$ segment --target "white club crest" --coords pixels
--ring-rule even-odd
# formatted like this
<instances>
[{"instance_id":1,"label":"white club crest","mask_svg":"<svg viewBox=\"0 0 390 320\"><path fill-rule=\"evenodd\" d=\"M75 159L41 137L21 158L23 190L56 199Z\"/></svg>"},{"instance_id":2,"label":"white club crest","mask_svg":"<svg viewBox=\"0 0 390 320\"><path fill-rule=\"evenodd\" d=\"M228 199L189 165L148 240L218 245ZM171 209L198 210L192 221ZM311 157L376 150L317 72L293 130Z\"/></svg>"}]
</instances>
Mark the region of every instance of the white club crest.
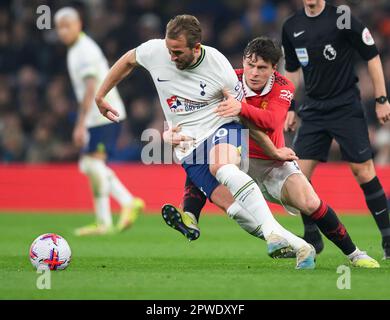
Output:
<instances>
[{"instance_id":1,"label":"white club crest","mask_svg":"<svg viewBox=\"0 0 390 320\"><path fill-rule=\"evenodd\" d=\"M368 46L371 46L375 44L375 42L368 28L365 28L362 33L362 39L364 43Z\"/></svg>"},{"instance_id":2,"label":"white club crest","mask_svg":"<svg viewBox=\"0 0 390 320\"><path fill-rule=\"evenodd\" d=\"M327 60L332 61L336 59L337 53L335 49L333 48L331 44L329 44L325 46L323 53L324 56Z\"/></svg>"}]
</instances>

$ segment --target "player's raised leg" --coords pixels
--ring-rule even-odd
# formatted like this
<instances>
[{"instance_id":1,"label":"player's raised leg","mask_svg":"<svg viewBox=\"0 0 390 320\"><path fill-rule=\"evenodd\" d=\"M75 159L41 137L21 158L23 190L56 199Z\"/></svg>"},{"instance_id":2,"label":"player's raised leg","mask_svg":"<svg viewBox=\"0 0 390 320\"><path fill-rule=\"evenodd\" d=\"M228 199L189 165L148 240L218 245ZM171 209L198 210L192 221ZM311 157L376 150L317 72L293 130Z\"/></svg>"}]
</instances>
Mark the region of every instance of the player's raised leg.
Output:
<instances>
[{"instance_id":1,"label":"player's raised leg","mask_svg":"<svg viewBox=\"0 0 390 320\"><path fill-rule=\"evenodd\" d=\"M199 238L200 234L200 230L198 226L198 222L195 216L189 211L184 211L178 208L171 204L165 204L162 208L162 216L168 226L169 226L183 234L189 241L193 241Z\"/></svg>"},{"instance_id":2,"label":"player's raised leg","mask_svg":"<svg viewBox=\"0 0 390 320\"><path fill-rule=\"evenodd\" d=\"M164 205L162 209L162 215L167 224L180 232L190 240L196 240L200 235L200 230L198 224L201 211L205 204L207 199L204 193L197 188L187 176L182 206L183 210L181 210L170 204ZM228 216L236 221L240 226L243 229L250 234L260 239L265 240L261 231L261 227L253 217L234 200L229 190L224 186L218 185L212 193L211 196L211 201L223 210L227 212ZM274 257L281 258L286 257L286 254L291 257L290 250L285 250L288 252L281 252L280 256L274 253Z\"/></svg>"},{"instance_id":3,"label":"player's raised leg","mask_svg":"<svg viewBox=\"0 0 390 320\"><path fill-rule=\"evenodd\" d=\"M315 268L315 250L307 244L304 240L297 237L279 225L272 215L258 186L252 178L242 171L237 166L240 162L240 155L237 149L233 144L225 143L223 137L219 136L218 144L212 147L210 151L210 172L215 176L219 183L225 185L242 208L248 211L261 227L261 230L269 246L272 250L273 243L277 246L283 246L283 238L297 251L301 250L305 247L305 254L297 254L297 268Z\"/></svg>"}]
</instances>

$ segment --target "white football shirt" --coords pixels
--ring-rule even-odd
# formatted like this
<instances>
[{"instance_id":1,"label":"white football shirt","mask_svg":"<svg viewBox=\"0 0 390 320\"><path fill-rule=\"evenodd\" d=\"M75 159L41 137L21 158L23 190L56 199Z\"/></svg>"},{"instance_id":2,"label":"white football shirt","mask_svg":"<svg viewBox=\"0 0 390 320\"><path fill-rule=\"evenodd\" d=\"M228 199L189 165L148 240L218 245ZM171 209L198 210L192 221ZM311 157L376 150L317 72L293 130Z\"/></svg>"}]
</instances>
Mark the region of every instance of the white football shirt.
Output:
<instances>
[{"instance_id":1,"label":"white football shirt","mask_svg":"<svg viewBox=\"0 0 390 320\"><path fill-rule=\"evenodd\" d=\"M221 126L232 121L238 121L237 117L222 118L214 112L219 103L224 99L222 90L227 89L236 99L241 101L244 95L241 83L238 79L233 68L224 55L214 48L202 45L201 55L197 63L191 67L184 70L179 70L171 59L164 39L153 39L142 44L136 48L136 57L137 63L149 71L155 84L166 120L170 126L182 126L181 134L193 137L195 141L195 145L183 152L176 147L176 155L180 160L191 153L196 147L210 136Z\"/></svg>"},{"instance_id":2,"label":"white football shirt","mask_svg":"<svg viewBox=\"0 0 390 320\"><path fill-rule=\"evenodd\" d=\"M94 77L97 81L96 88L99 88L103 81L109 70L108 63L103 53L95 41L84 33L81 33L76 43L69 48L67 55L67 64L73 88L78 102L81 103L84 97L86 89L84 80L88 77ZM86 118L86 125L88 128L113 123L101 115L95 102L94 101ZM123 103L116 88L114 88L107 94L106 98L107 102L115 108L120 114L119 120L122 120L126 118L125 108Z\"/></svg>"}]
</instances>

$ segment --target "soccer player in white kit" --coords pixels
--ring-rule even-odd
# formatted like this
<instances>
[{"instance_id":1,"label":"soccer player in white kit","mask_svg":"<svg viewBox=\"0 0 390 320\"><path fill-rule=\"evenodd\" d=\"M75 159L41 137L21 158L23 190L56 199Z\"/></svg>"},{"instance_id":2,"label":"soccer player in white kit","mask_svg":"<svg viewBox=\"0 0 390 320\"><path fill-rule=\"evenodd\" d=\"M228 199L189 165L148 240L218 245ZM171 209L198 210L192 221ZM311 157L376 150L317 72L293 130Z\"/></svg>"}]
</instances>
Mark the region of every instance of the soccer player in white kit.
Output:
<instances>
[{"instance_id":1,"label":"soccer player in white kit","mask_svg":"<svg viewBox=\"0 0 390 320\"><path fill-rule=\"evenodd\" d=\"M82 24L78 13L74 8L66 7L59 10L55 15L55 22L58 35L61 41L68 47L67 64L69 73L79 106L78 118L73 133L73 139L76 146L82 149L79 165L80 171L88 176L92 188L95 208L96 223L75 230L76 235L101 235L125 230L132 225L145 205L141 199L133 197L111 169L106 164L107 157L109 159L115 149L117 139L120 132L121 124L111 122L100 114L94 100L96 90L103 80L109 69L107 61L98 45L87 35L82 30ZM124 105L115 87L107 94L107 100L119 109L121 114L119 121L125 120L126 116ZM115 228L113 225L110 204L110 195L122 206L120 219Z\"/></svg>"},{"instance_id":2,"label":"soccer player in white kit","mask_svg":"<svg viewBox=\"0 0 390 320\"><path fill-rule=\"evenodd\" d=\"M230 191L235 201L224 208L227 213L232 206L238 206L249 216L256 216L268 246L268 254L272 256L290 247L305 250L305 254L300 255L301 260L297 262L296 269L311 269L315 267L315 249L279 225L272 215L257 184L244 172L239 169L241 144L240 136L243 128L236 117L225 118L218 116L215 110L224 97L224 91L229 93L238 100L242 100L244 95L242 86L228 60L218 51L211 47L201 45L201 30L199 22L195 17L188 15L178 15L167 24L166 38L149 40L124 55L114 64L97 93L95 100L102 114L112 121L118 121L120 114L105 97L109 91L134 69L139 64L149 71L157 89L164 114L169 124L181 127L183 135L193 138L193 144L186 148L175 148L176 155L188 175L196 186L212 201L218 193L218 189L225 185ZM234 137L234 133L239 135Z\"/></svg>"}]
</instances>

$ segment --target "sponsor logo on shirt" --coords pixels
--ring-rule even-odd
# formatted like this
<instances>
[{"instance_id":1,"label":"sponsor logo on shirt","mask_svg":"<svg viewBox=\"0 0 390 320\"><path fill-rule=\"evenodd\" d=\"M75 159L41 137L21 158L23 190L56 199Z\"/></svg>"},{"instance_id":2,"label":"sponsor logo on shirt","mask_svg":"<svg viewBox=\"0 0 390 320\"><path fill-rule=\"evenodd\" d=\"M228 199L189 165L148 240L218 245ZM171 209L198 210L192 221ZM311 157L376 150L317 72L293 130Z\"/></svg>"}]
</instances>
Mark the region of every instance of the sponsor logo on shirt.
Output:
<instances>
[{"instance_id":1,"label":"sponsor logo on shirt","mask_svg":"<svg viewBox=\"0 0 390 320\"><path fill-rule=\"evenodd\" d=\"M289 90L284 89L282 90L281 91L280 98L289 102L293 99L293 93Z\"/></svg>"},{"instance_id":2,"label":"sponsor logo on shirt","mask_svg":"<svg viewBox=\"0 0 390 320\"><path fill-rule=\"evenodd\" d=\"M200 102L194 101L188 99L180 98L176 96L172 96L166 100L171 112L178 113L191 112L196 111L203 108L207 106L208 104L204 102Z\"/></svg>"},{"instance_id":3,"label":"sponsor logo on shirt","mask_svg":"<svg viewBox=\"0 0 390 320\"><path fill-rule=\"evenodd\" d=\"M160 79L158 76L157 81L160 82L167 82L171 80L165 79Z\"/></svg>"},{"instance_id":4,"label":"sponsor logo on shirt","mask_svg":"<svg viewBox=\"0 0 390 320\"><path fill-rule=\"evenodd\" d=\"M293 36L295 37L293 38L296 38L303 34L304 32L305 34L305 31L302 31L298 32L294 32Z\"/></svg>"}]
</instances>

